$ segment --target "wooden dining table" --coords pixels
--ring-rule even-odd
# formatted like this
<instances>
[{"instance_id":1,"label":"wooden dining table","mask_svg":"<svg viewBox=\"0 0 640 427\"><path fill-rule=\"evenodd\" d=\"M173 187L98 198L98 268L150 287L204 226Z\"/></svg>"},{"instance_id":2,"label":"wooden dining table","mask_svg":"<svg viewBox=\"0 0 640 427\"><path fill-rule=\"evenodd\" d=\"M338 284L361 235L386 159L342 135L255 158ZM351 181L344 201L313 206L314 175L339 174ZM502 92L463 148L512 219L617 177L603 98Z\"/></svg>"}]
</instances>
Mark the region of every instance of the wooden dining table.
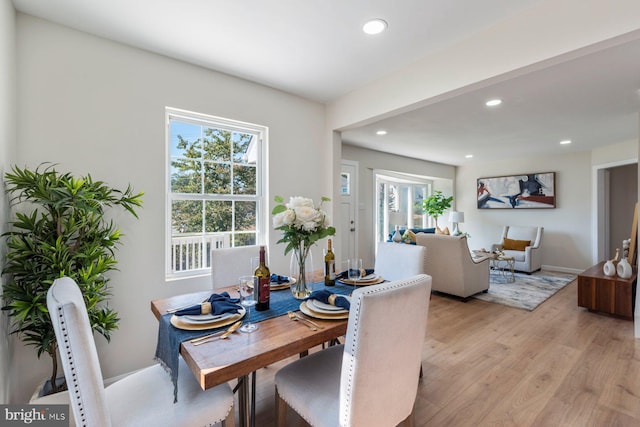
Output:
<instances>
[{"instance_id":1,"label":"wooden dining table","mask_svg":"<svg viewBox=\"0 0 640 427\"><path fill-rule=\"evenodd\" d=\"M238 409L240 416L240 426L245 427L253 426L255 415L255 371L294 355L301 354L314 347L341 337L346 333L347 320L324 320L313 317L309 319L321 326L313 331L305 322L293 321L286 313L258 322L259 328L252 333L235 332L226 340L217 339L211 342L197 346L187 341L182 341L180 345L180 354L187 364L203 390L237 379L238 383ZM167 314L167 310L199 302L211 295L212 290L180 295L151 301L151 310L158 320ZM215 290L216 294L227 290L231 296L238 296L235 286ZM291 293L287 288L276 292L284 292ZM253 382L248 381L253 372Z\"/></svg>"}]
</instances>

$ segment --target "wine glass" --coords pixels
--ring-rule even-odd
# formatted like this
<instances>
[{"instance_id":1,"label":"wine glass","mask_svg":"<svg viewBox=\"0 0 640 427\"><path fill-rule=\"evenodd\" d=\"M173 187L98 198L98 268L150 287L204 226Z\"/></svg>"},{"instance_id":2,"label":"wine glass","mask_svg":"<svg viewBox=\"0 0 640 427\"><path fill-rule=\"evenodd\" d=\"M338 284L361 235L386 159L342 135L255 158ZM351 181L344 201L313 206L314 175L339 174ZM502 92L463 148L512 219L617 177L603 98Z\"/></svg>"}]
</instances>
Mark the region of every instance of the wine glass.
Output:
<instances>
[{"instance_id":1,"label":"wine glass","mask_svg":"<svg viewBox=\"0 0 640 427\"><path fill-rule=\"evenodd\" d=\"M241 326L240 331L249 333L254 331L258 328L257 324L251 322L251 307L257 304L255 297L258 284L258 278L255 276L242 276L238 279L240 280L239 289L241 304L247 308L247 321Z\"/></svg>"},{"instance_id":2,"label":"wine glass","mask_svg":"<svg viewBox=\"0 0 640 427\"><path fill-rule=\"evenodd\" d=\"M250 258L251 272L251 274L253 274L259 265L259 256L255 256Z\"/></svg>"},{"instance_id":3,"label":"wine glass","mask_svg":"<svg viewBox=\"0 0 640 427\"><path fill-rule=\"evenodd\" d=\"M357 286L357 281L362 278L362 259L357 258L353 259L348 259L348 276L349 280L353 282L354 286L354 292Z\"/></svg>"}]
</instances>

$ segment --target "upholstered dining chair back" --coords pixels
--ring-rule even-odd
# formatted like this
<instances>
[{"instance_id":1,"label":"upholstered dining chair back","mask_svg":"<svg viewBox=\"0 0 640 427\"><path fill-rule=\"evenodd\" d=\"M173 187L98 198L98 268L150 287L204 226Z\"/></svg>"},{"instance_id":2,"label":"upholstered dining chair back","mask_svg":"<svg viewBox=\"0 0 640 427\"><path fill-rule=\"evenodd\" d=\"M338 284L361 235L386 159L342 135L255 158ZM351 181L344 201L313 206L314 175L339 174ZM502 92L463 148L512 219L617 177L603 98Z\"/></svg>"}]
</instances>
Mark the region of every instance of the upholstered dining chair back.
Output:
<instances>
[{"instance_id":1,"label":"upholstered dining chair back","mask_svg":"<svg viewBox=\"0 0 640 427\"><path fill-rule=\"evenodd\" d=\"M277 427L286 427L286 408L291 407L313 427L382 427L413 424L413 407L416 396L427 322L431 284L431 277L423 274L400 280L360 288L353 292L344 344L332 346L295 361L280 369L275 375Z\"/></svg>"},{"instance_id":2,"label":"upholstered dining chair back","mask_svg":"<svg viewBox=\"0 0 640 427\"><path fill-rule=\"evenodd\" d=\"M101 371L92 331L82 293L72 278L64 277L56 280L49 290L47 296L47 305L50 314L59 348L61 363L65 374L74 417L77 425L88 426L111 426L110 414L108 409Z\"/></svg>"},{"instance_id":3,"label":"upholstered dining chair back","mask_svg":"<svg viewBox=\"0 0 640 427\"><path fill-rule=\"evenodd\" d=\"M167 426L193 426L212 425L221 421L223 427L233 427L235 423L233 405L234 401L232 388L226 383L203 391L182 358L179 362L181 374L178 378L179 399L174 403L174 387L169 374L158 364L141 369L109 385L104 387L98 356L83 296L77 284L70 278L64 277L54 281L47 294L47 304L59 349L60 357L68 388L68 393L61 393L34 400L35 404L69 404L72 409L70 425L86 427Z\"/></svg>"},{"instance_id":4,"label":"upholstered dining chair back","mask_svg":"<svg viewBox=\"0 0 640 427\"><path fill-rule=\"evenodd\" d=\"M212 288L217 289L223 287L237 284L240 276L254 274L251 270L251 258L259 256L259 246L244 246L240 247L215 249L211 249L211 272Z\"/></svg>"},{"instance_id":5,"label":"upholstered dining chair back","mask_svg":"<svg viewBox=\"0 0 640 427\"><path fill-rule=\"evenodd\" d=\"M393 281L417 275L426 273L426 261L427 249L423 246L400 243L381 242L378 245L374 269L376 274L389 281Z\"/></svg>"},{"instance_id":6,"label":"upholstered dining chair back","mask_svg":"<svg viewBox=\"0 0 640 427\"><path fill-rule=\"evenodd\" d=\"M343 354L340 387L340 426L395 426L411 415L416 395L427 323L431 282L431 276L419 275L411 278L358 289L353 294Z\"/></svg>"}]
</instances>

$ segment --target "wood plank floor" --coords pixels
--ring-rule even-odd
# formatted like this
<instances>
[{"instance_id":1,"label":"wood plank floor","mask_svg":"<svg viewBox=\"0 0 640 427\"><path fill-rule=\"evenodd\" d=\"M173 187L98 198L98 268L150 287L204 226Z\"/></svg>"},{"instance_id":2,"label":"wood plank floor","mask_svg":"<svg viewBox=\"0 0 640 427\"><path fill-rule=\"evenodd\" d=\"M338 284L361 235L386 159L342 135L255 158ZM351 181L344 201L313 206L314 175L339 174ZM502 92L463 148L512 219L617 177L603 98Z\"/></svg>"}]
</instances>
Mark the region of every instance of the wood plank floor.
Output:
<instances>
[{"instance_id":1,"label":"wood plank floor","mask_svg":"<svg viewBox=\"0 0 640 427\"><path fill-rule=\"evenodd\" d=\"M577 285L575 280L532 312L475 300L464 303L452 298L434 294L431 300L427 337L424 344L423 357L424 376L420 382L415 406L416 426L640 426L640 341L633 338L633 322L593 313L577 306ZM256 423L258 427L274 427L274 395L273 376L279 368L294 359L290 359L258 371ZM307 425L289 410L286 425L294 427Z\"/></svg>"}]
</instances>

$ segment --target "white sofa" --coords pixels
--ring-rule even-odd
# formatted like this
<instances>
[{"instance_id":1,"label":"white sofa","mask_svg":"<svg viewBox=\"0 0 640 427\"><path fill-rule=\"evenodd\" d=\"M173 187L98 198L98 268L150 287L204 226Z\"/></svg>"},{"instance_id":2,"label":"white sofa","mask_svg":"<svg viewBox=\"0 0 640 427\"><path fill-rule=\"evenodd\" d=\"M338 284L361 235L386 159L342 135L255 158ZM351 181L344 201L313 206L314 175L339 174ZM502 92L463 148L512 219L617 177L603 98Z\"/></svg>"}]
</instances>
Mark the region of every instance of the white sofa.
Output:
<instances>
[{"instance_id":1,"label":"white sofa","mask_svg":"<svg viewBox=\"0 0 640 427\"><path fill-rule=\"evenodd\" d=\"M530 274L541 269L542 265L542 241L544 228L533 226L505 226L502 233L501 242L492 246L492 251L499 250L503 251L506 256L513 257L515 261L514 266L515 270ZM503 243L505 238L522 241L530 241L530 245L526 246L523 250L514 250L504 249Z\"/></svg>"},{"instance_id":2,"label":"white sofa","mask_svg":"<svg viewBox=\"0 0 640 427\"><path fill-rule=\"evenodd\" d=\"M416 238L416 244L427 248L426 259L426 273L432 277L432 290L454 295L465 299L475 294L489 289L489 257L473 258L467 244L467 239L465 235L455 236L421 233L417 233Z\"/></svg>"}]
</instances>

